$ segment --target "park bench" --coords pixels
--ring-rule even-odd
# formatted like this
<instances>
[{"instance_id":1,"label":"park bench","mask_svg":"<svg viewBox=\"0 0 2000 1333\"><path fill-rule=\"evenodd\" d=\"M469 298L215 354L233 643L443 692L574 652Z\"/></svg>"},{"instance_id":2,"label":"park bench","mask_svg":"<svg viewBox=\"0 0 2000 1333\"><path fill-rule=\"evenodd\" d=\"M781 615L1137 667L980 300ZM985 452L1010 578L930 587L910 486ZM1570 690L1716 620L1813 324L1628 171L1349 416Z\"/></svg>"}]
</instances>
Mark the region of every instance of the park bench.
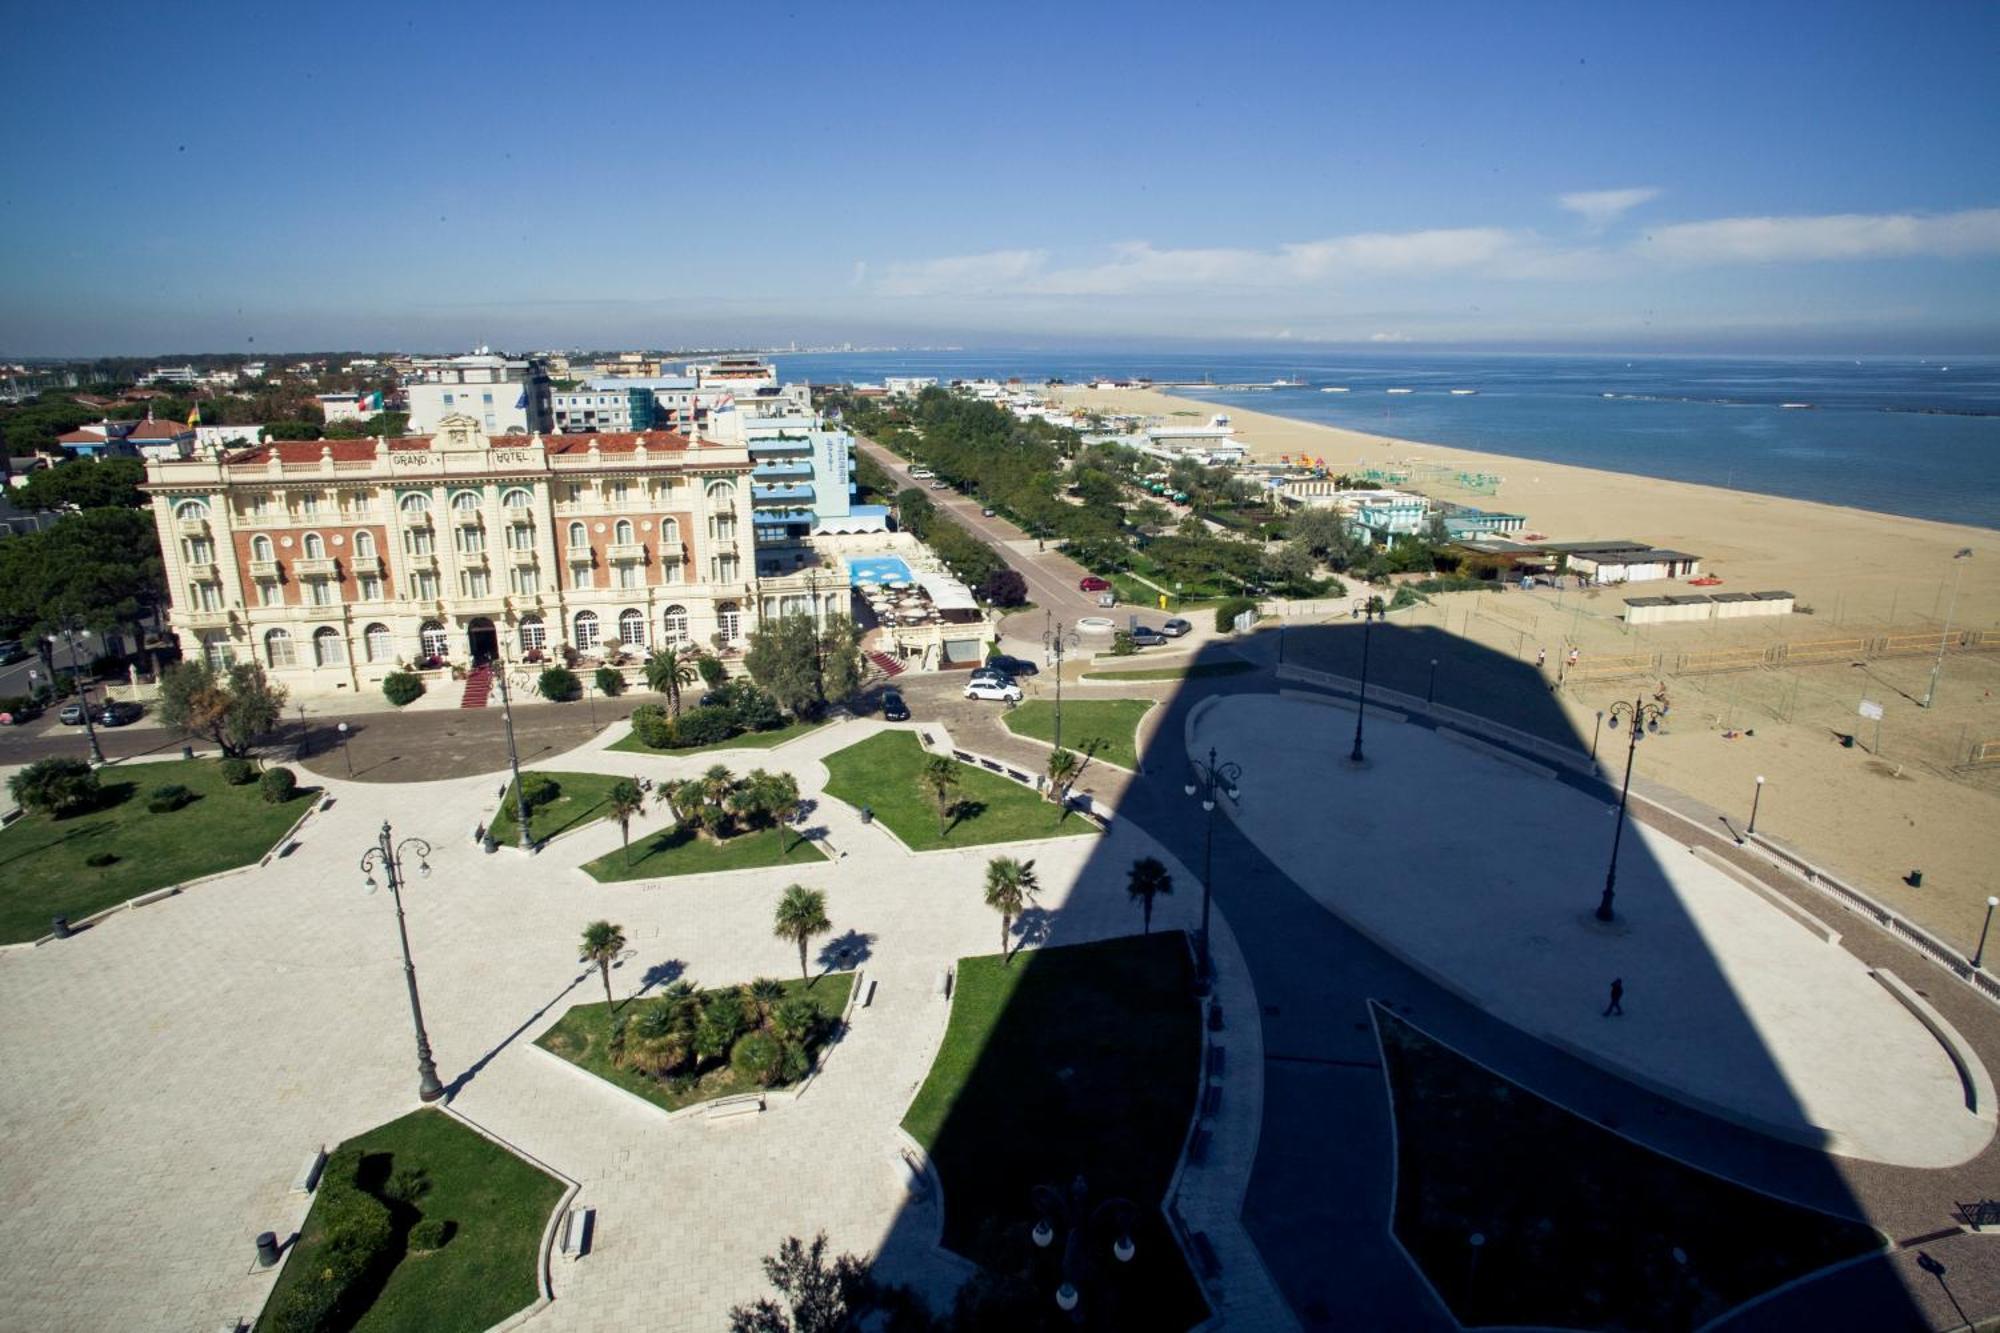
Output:
<instances>
[{"instance_id":1,"label":"park bench","mask_svg":"<svg viewBox=\"0 0 2000 1333\"><path fill-rule=\"evenodd\" d=\"M1212 1279L1219 1273L1221 1266L1215 1249L1204 1231L1193 1231L1188 1234L1188 1246L1203 1276Z\"/></svg>"},{"instance_id":2,"label":"park bench","mask_svg":"<svg viewBox=\"0 0 2000 1333\"><path fill-rule=\"evenodd\" d=\"M328 1155L323 1145L307 1156L291 1185L291 1193L310 1193L316 1188L326 1163Z\"/></svg>"},{"instance_id":3,"label":"park bench","mask_svg":"<svg viewBox=\"0 0 2000 1333\"><path fill-rule=\"evenodd\" d=\"M1222 1097L1222 1088L1220 1084L1211 1083L1207 1087L1203 1102L1203 1114L1212 1117L1218 1114Z\"/></svg>"},{"instance_id":4,"label":"park bench","mask_svg":"<svg viewBox=\"0 0 2000 1333\"><path fill-rule=\"evenodd\" d=\"M710 1120L728 1119L743 1115L761 1113L765 1108L764 1097L760 1092L733 1097L721 1098L709 1104L706 1118Z\"/></svg>"},{"instance_id":5,"label":"park bench","mask_svg":"<svg viewBox=\"0 0 2000 1333\"><path fill-rule=\"evenodd\" d=\"M1224 1076L1225 1058L1225 1048L1218 1045L1210 1047L1208 1055L1208 1076L1213 1079L1219 1079Z\"/></svg>"},{"instance_id":6,"label":"park bench","mask_svg":"<svg viewBox=\"0 0 2000 1333\"><path fill-rule=\"evenodd\" d=\"M1198 1128L1192 1137L1187 1152L1187 1162L1191 1165L1199 1165L1204 1162L1212 1136L1207 1128Z\"/></svg>"},{"instance_id":7,"label":"park bench","mask_svg":"<svg viewBox=\"0 0 2000 1333\"><path fill-rule=\"evenodd\" d=\"M875 980L871 978L867 983L861 1003L864 1008L871 1007L877 984Z\"/></svg>"},{"instance_id":8,"label":"park bench","mask_svg":"<svg viewBox=\"0 0 2000 1333\"><path fill-rule=\"evenodd\" d=\"M1222 1006L1219 1001L1212 1001L1209 1007L1208 1016L1208 1027L1210 1031L1221 1031L1224 1026Z\"/></svg>"},{"instance_id":9,"label":"park bench","mask_svg":"<svg viewBox=\"0 0 2000 1333\"><path fill-rule=\"evenodd\" d=\"M580 1258L588 1252L592 1238L595 1209L590 1207L571 1208L566 1217L561 1248L564 1256L573 1260Z\"/></svg>"}]
</instances>

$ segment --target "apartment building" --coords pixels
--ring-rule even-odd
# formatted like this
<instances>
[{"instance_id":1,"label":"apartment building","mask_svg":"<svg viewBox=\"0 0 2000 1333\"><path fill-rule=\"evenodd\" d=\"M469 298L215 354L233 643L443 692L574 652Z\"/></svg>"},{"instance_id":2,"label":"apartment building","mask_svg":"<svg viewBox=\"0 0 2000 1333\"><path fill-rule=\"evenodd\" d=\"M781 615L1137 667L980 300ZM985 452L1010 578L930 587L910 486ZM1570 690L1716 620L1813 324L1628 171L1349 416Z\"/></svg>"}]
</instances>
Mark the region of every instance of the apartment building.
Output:
<instances>
[{"instance_id":1,"label":"apartment building","mask_svg":"<svg viewBox=\"0 0 2000 1333\"><path fill-rule=\"evenodd\" d=\"M419 435L431 432L445 417L459 414L472 417L488 436L545 432L553 428L551 388L545 364L535 358L505 358L482 349L467 356L415 360L403 384L409 412L408 432Z\"/></svg>"},{"instance_id":2,"label":"apartment building","mask_svg":"<svg viewBox=\"0 0 2000 1333\"><path fill-rule=\"evenodd\" d=\"M623 384L615 380L597 380L585 389L553 391L551 398L554 429L559 433L622 432L643 431L653 428L656 416L655 399L652 389Z\"/></svg>"}]
</instances>

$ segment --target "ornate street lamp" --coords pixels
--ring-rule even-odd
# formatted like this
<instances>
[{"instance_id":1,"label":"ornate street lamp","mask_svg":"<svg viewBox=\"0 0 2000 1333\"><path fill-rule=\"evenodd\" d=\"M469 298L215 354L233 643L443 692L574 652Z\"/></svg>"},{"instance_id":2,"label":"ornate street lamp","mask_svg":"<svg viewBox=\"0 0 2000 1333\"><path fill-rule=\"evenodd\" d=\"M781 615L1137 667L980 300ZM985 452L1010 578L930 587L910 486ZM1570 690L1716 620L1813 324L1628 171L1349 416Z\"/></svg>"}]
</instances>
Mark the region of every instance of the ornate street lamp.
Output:
<instances>
[{"instance_id":1,"label":"ornate street lamp","mask_svg":"<svg viewBox=\"0 0 2000 1333\"><path fill-rule=\"evenodd\" d=\"M1928 686L1921 706L1927 709L1932 707L1936 688L1941 674L1959 589L1959 581L1963 566L1958 563L1973 556L1973 549L1968 547L1958 550L1953 557L1953 581L1951 598L1946 614L1937 657L1930 674Z\"/></svg>"},{"instance_id":2,"label":"ornate street lamp","mask_svg":"<svg viewBox=\"0 0 2000 1333\"><path fill-rule=\"evenodd\" d=\"M1611 705L1605 724L1615 732L1623 721L1629 728L1628 756L1617 814L1613 845L1600 903L1594 914L1599 921L1609 922L1614 919L1613 905L1618 854L1629 796L1629 788L1637 746L1644 733L1657 733L1660 719L1666 710L1658 703L1647 703L1641 698L1629 703L1621 701Z\"/></svg>"},{"instance_id":3,"label":"ornate street lamp","mask_svg":"<svg viewBox=\"0 0 2000 1333\"><path fill-rule=\"evenodd\" d=\"M1369 661L1370 638L1373 620L1386 617L1386 610L1380 598L1372 597L1355 600L1352 615L1364 620L1364 645L1354 744L1350 759L1351 763L1358 765L1364 762L1363 745L1363 729Z\"/></svg>"},{"instance_id":4,"label":"ornate street lamp","mask_svg":"<svg viewBox=\"0 0 2000 1333\"><path fill-rule=\"evenodd\" d=\"M1211 746L1206 762L1196 758L1190 761L1190 773L1184 785L1185 795L1199 797L1206 816L1206 833L1202 882L1202 906L1198 945L1199 980L1205 987L1213 976L1209 936L1214 818L1218 795L1227 799L1234 805L1240 801L1241 766L1233 762L1218 762L1216 749Z\"/></svg>"},{"instance_id":5,"label":"ornate street lamp","mask_svg":"<svg viewBox=\"0 0 2000 1333\"><path fill-rule=\"evenodd\" d=\"M1038 1250L1052 1247L1059 1231L1065 1234L1061 1262L1062 1281L1054 1293L1055 1304L1081 1326L1088 1315L1083 1305L1083 1287L1091 1281L1098 1260L1092 1255L1092 1240L1111 1233L1110 1254L1120 1265L1130 1263L1137 1250L1132 1236L1133 1224L1142 1214L1140 1206L1125 1197L1111 1196L1091 1206L1086 1179L1080 1173L1066 1190L1046 1185L1033 1186L1031 1197L1040 1216L1029 1236Z\"/></svg>"},{"instance_id":6,"label":"ornate street lamp","mask_svg":"<svg viewBox=\"0 0 2000 1333\"><path fill-rule=\"evenodd\" d=\"M417 1045L420 1100L426 1103L436 1101L445 1094L438 1077L421 1010L416 974L411 956L400 892L402 881L401 858L405 849L415 848L420 860L418 875L428 877L431 871L427 860L431 847L426 840L413 837L394 843L391 827L385 820L376 843L359 861L368 891L372 892L377 886L372 872L379 867L385 874L395 907L400 944Z\"/></svg>"},{"instance_id":7,"label":"ornate street lamp","mask_svg":"<svg viewBox=\"0 0 2000 1333\"><path fill-rule=\"evenodd\" d=\"M87 685L83 682L77 662L77 655L74 635L75 621L66 618L61 626L69 651L72 682L76 685L84 724L88 739L92 765L102 767L106 761L102 751L91 714L91 707Z\"/></svg>"},{"instance_id":8,"label":"ornate street lamp","mask_svg":"<svg viewBox=\"0 0 2000 1333\"><path fill-rule=\"evenodd\" d=\"M520 773L507 676L509 664L502 654L497 674L503 706L503 720L514 791L516 795L516 816L520 848L525 851L533 851L533 840L529 828L529 811Z\"/></svg>"}]
</instances>

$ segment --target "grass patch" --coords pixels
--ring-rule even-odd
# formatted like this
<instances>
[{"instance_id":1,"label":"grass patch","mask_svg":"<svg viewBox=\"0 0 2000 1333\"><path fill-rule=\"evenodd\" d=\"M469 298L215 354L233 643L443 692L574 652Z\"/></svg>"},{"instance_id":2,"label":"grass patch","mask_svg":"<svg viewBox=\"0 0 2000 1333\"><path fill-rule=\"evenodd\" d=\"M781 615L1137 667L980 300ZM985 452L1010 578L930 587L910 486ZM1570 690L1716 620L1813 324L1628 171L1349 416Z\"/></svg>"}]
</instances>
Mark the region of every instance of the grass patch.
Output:
<instances>
[{"instance_id":1,"label":"grass patch","mask_svg":"<svg viewBox=\"0 0 2000 1333\"><path fill-rule=\"evenodd\" d=\"M919 778L928 755L912 732L884 731L827 757L827 794L857 807L866 806L911 849L920 851L1029 839L1096 833L1096 826L1081 816L1069 814L1026 787L972 765L960 765L959 814L941 836L937 812Z\"/></svg>"},{"instance_id":2,"label":"grass patch","mask_svg":"<svg viewBox=\"0 0 2000 1333\"><path fill-rule=\"evenodd\" d=\"M54 915L75 921L136 895L258 861L314 800L317 788L303 788L279 805L265 802L256 783L232 788L223 779L218 760L200 759L108 767L100 773L105 798L98 809L58 820L42 814L28 814L0 832L0 944L32 940L48 932ZM195 798L180 810L156 814L147 809L146 793L171 783L186 786ZM88 865L89 857L116 858L99 866Z\"/></svg>"},{"instance_id":3,"label":"grass patch","mask_svg":"<svg viewBox=\"0 0 2000 1333\"><path fill-rule=\"evenodd\" d=\"M1063 709L1064 747L1083 753L1086 744L1095 743L1094 758L1130 770L1137 770L1136 729L1144 715L1155 706L1155 701L1126 699L1095 700L1070 700ZM1015 734L1053 744L1055 711L1051 701L1039 699L1025 702L1003 715L1003 724Z\"/></svg>"},{"instance_id":4,"label":"grass patch","mask_svg":"<svg viewBox=\"0 0 2000 1333\"><path fill-rule=\"evenodd\" d=\"M1659 1155L1503 1080L1378 1010L1383 1049L1393 1095L1399 1149L1395 1230L1462 1324L1654 1330L1693 1328L1788 1280L1882 1245L1872 1229L1777 1200ZM1467 1237L1476 1230L1486 1237L1476 1274L1469 1269ZM1677 1246L1689 1256L1684 1266L1671 1257Z\"/></svg>"},{"instance_id":5,"label":"grass patch","mask_svg":"<svg viewBox=\"0 0 2000 1333\"><path fill-rule=\"evenodd\" d=\"M1098 1296L1120 1307L1104 1327L1184 1330L1207 1315L1205 1304L1157 1210L1181 1151L1196 1100L1201 1043L1199 1008L1191 993L1192 967L1184 935L1172 932L1025 952L1006 965L998 955L960 959L947 1035L902 1125L929 1152L941 1175L946 1206L944 1244L999 1272L1031 1276L1041 1287L1038 1265L1052 1260L1025 1242L1036 1215L1029 1189L1038 1182L1062 1187L1083 1172L1094 1200L1121 1195L1146 1207L1134 1234L1139 1253Z\"/></svg>"},{"instance_id":6,"label":"grass patch","mask_svg":"<svg viewBox=\"0 0 2000 1333\"><path fill-rule=\"evenodd\" d=\"M560 793L556 799L530 812L530 836L539 842L583 826L610 813L607 801L609 789L622 779L615 776L588 773L548 772L547 776L559 783ZM518 839L515 788L511 783L488 830L493 839L502 845L511 845Z\"/></svg>"},{"instance_id":7,"label":"grass patch","mask_svg":"<svg viewBox=\"0 0 2000 1333\"><path fill-rule=\"evenodd\" d=\"M1128 671L1116 670L1085 672L1082 679L1096 681L1153 681L1223 677L1247 673L1257 669L1255 664L1245 661L1223 661L1202 663L1180 667L1167 667Z\"/></svg>"},{"instance_id":8,"label":"grass patch","mask_svg":"<svg viewBox=\"0 0 2000 1333\"><path fill-rule=\"evenodd\" d=\"M365 1307L349 1326L359 1333L479 1333L533 1302L538 1294L536 1271L541 1235L564 1186L544 1172L435 1109L421 1109L345 1142L336 1149L297 1242L266 1308L279 1310L291 1289L317 1270L315 1252L324 1239L324 1204L355 1188L379 1196L393 1174L422 1170L430 1187L410 1204L390 1204L394 1238L381 1260L353 1290ZM425 1218L453 1223L450 1241L431 1253L411 1253L407 1247L411 1227ZM347 1182L332 1179L338 1169L352 1173ZM269 1318L258 1321L260 1330L272 1326Z\"/></svg>"},{"instance_id":9,"label":"grass patch","mask_svg":"<svg viewBox=\"0 0 2000 1333\"><path fill-rule=\"evenodd\" d=\"M813 840L801 838L797 829L769 828L742 833L717 843L702 838L677 826L634 841L629 866L622 848L585 864L582 869L602 883L824 861L826 857Z\"/></svg>"},{"instance_id":10,"label":"grass patch","mask_svg":"<svg viewBox=\"0 0 2000 1333\"><path fill-rule=\"evenodd\" d=\"M557 1023L537 1040L537 1045L604 1080L672 1112L700 1102L755 1090L757 1084L746 1082L725 1062L684 1084L613 1063L610 1046L610 1009L603 1001L572 1006ZM815 1005L828 1022L825 1035L810 1048L816 1051L838 1035L832 1026L845 1010L854 975L850 972L829 972L811 979L784 980L785 998L803 997ZM650 1009L673 1002L664 996L621 1002L616 1013L629 1024L635 1024Z\"/></svg>"},{"instance_id":11,"label":"grass patch","mask_svg":"<svg viewBox=\"0 0 2000 1333\"><path fill-rule=\"evenodd\" d=\"M728 750L752 750L771 749L808 734L828 724L824 721L795 720L770 731L744 733L718 743L680 748L658 749L646 745L631 731L607 748L616 751L668 757L700 754Z\"/></svg>"}]
</instances>

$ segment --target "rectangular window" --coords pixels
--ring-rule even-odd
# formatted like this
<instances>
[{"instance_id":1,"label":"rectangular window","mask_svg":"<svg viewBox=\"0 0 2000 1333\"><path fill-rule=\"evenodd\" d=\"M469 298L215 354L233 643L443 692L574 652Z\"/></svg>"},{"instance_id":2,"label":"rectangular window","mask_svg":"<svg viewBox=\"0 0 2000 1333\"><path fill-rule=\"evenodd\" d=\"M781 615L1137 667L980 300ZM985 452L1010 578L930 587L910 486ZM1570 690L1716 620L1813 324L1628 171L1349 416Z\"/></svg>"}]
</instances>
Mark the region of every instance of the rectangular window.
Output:
<instances>
[{"instance_id":1,"label":"rectangular window","mask_svg":"<svg viewBox=\"0 0 2000 1333\"><path fill-rule=\"evenodd\" d=\"M628 562L618 565L618 587L625 589L640 587L639 572L636 566Z\"/></svg>"},{"instance_id":2,"label":"rectangular window","mask_svg":"<svg viewBox=\"0 0 2000 1333\"><path fill-rule=\"evenodd\" d=\"M574 566L574 579L573 586L578 589L588 589L592 587L592 566L580 563Z\"/></svg>"},{"instance_id":3,"label":"rectangular window","mask_svg":"<svg viewBox=\"0 0 2000 1333\"><path fill-rule=\"evenodd\" d=\"M200 582L190 585L193 603L201 610L211 612L222 609L221 589L219 585L207 582Z\"/></svg>"},{"instance_id":4,"label":"rectangular window","mask_svg":"<svg viewBox=\"0 0 2000 1333\"><path fill-rule=\"evenodd\" d=\"M615 480L605 484L605 496L608 503L615 505L624 505L628 499L629 485L625 480Z\"/></svg>"},{"instance_id":5,"label":"rectangular window","mask_svg":"<svg viewBox=\"0 0 2000 1333\"><path fill-rule=\"evenodd\" d=\"M508 527L506 541L510 550L532 550L535 543L535 533L532 526L522 525L516 525Z\"/></svg>"},{"instance_id":6,"label":"rectangular window","mask_svg":"<svg viewBox=\"0 0 2000 1333\"><path fill-rule=\"evenodd\" d=\"M336 600L336 586L331 579L309 579L304 582L308 604L315 606L326 606L334 604Z\"/></svg>"},{"instance_id":7,"label":"rectangular window","mask_svg":"<svg viewBox=\"0 0 2000 1333\"><path fill-rule=\"evenodd\" d=\"M273 606L280 604L279 584L274 580L258 580L256 584L259 606Z\"/></svg>"},{"instance_id":8,"label":"rectangular window","mask_svg":"<svg viewBox=\"0 0 2000 1333\"><path fill-rule=\"evenodd\" d=\"M482 395L482 403L488 406L493 405L494 397L491 392L484 392Z\"/></svg>"},{"instance_id":9,"label":"rectangular window","mask_svg":"<svg viewBox=\"0 0 2000 1333\"><path fill-rule=\"evenodd\" d=\"M317 492L303 492L297 497L298 509L301 516L309 518L317 516L319 509L319 498Z\"/></svg>"},{"instance_id":10,"label":"rectangular window","mask_svg":"<svg viewBox=\"0 0 2000 1333\"><path fill-rule=\"evenodd\" d=\"M475 599L485 598L490 595L490 574L484 569L469 569L461 572L461 588L464 596Z\"/></svg>"},{"instance_id":11,"label":"rectangular window","mask_svg":"<svg viewBox=\"0 0 2000 1333\"><path fill-rule=\"evenodd\" d=\"M187 561L192 564L205 564L213 562L215 558L215 550L212 540L205 538L189 538L186 543Z\"/></svg>"},{"instance_id":12,"label":"rectangular window","mask_svg":"<svg viewBox=\"0 0 2000 1333\"><path fill-rule=\"evenodd\" d=\"M439 592L439 577L434 571L422 570L415 573L413 577L413 591L419 600L436 600Z\"/></svg>"},{"instance_id":13,"label":"rectangular window","mask_svg":"<svg viewBox=\"0 0 2000 1333\"><path fill-rule=\"evenodd\" d=\"M450 392L445 392L442 396L443 405L447 408L454 406L454 395Z\"/></svg>"},{"instance_id":14,"label":"rectangular window","mask_svg":"<svg viewBox=\"0 0 2000 1333\"><path fill-rule=\"evenodd\" d=\"M415 556L430 556L433 552L433 543L432 530L428 528L414 528L404 530L406 553Z\"/></svg>"},{"instance_id":15,"label":"rectangular window","mask_svg":"<svg viewBox=\"0 0 2000 1333\"><path fill-rule=\"evenodd\" d=\"M463 554L480 554L485 550L483 528L467 526L458 529L458 550Z\"/></svg>"},{"instance_id":16,"label":"rectangular window","mask_svg":"<svg viewBox=\"0 0 2000 1333\"><path fill-rule=\"evenodd\" d=\"M510 589L514 594L531 596L539 593L539 571L535 566L515 567L509 571Z\"/></svg>"},{"instance_id":17,"label":"rectangular window","mask_svg":"<svg viewBox=\"0 0 2000 1333\"><path fill-rule=\"evenodd\" d=\"M383 582L379 576L369 575L362 575L359 580L359 596L362 601L373 602L382 600L383 594Z\"/></svg>"}]
</instances>

